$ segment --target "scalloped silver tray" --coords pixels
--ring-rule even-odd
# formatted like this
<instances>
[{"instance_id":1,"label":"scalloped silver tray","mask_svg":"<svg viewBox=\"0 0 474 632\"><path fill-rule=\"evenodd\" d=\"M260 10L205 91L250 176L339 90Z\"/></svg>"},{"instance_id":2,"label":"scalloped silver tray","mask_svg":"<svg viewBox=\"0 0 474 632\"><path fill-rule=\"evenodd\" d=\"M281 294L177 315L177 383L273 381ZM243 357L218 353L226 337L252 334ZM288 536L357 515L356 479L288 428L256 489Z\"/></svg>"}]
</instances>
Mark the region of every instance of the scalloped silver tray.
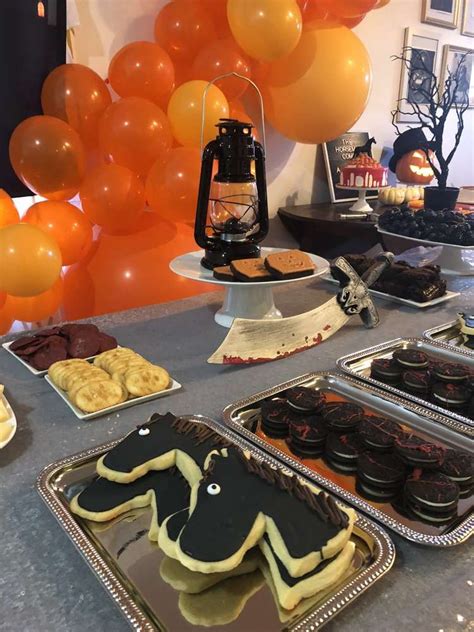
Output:
<instances>
[{"instance_id":1,"label":"scalloped silver tray","mask_svg":"<svg viewBox=\"0 0 474 632\"><path fill-rule=\"evenodd\" d=\"M261 449L266 451L283 463L325 489L338 495L348 504L364 512L408 540L421 544L438 547L447 547L460 544L468 539L474 532L473 495L470 499L470 509L462 500L463 512L454 523L443 530L406 517L388 503L374 503L361 496L355 488L354 477L333 472L321 459L301 459L290 452L283 441L266 438L264 434L256 435L255 428L260 416L261 400L274 398L293 386L303 385L320 389L333 393L349 401L353 401L381 415L413 428L427 437L431 437L439 443L471 452L474 431L453 420L440 416L436 412L425 409L348 376L323 372L313 372L299 377L243 399L226 407L222 413L227 426Z\"/></svg>"},{"instance_id":2,"label":"scalloped silver tray","mask_svg":"<svg viewBox=\"0 0 474 632\"><path fill-rule=\"evenodd\" d=\"M423 337L432 341L439 345L446 346L451 349L454 347L457 351L470 357L474 356L474 351L464 346L460 331L459 321L455 320L429 329L423 332Z\"/></svg>"},{"instance_id":3,"label":"scalloped silver tray","mask_svg":"<svg viewBox=\"0 0 474 632\"><path fill-rule=\"evenodd\" d=\"M451 346L420 338L398 338L348 355L338 359L337 366L344 372L395 395L400 398L409 400L424 408L435 411L441 416L448 417L470 428L474 428L474 420L446 408L441 407L417 396L375 379L370 376L370 366L373 359L391 357L392 353L398 348L416 349L420 350L443 361L448 361L466 364L474 371L474 358L471 354L467 354L458 349Z\"/></svg>"},{"instance_id":4,"label":"scalloped silver tray","mask_svg":"<svg viewBox=\"0 0 474 632\"><path fill-rule=\"evenodd\" d=\"M163 553L145 537L150 520L149 510L139 510L101 524L81 519L69 511L69 499L92 479L98 458L119 442L112 442L63 459L48 466L42 471L37 481L37 491L134 630L141 631L165 630L187 632L197 629L180 614L179 594L163 581L158 571ZM250 599L237 619L229 624L213 627L217 631L239 632L252 629L281 630L299 632L311 632L322 627L390 570L395 560L395 548L387 533L372 521L358 513L352 538L357 546L354 565L343 580L329 591L324 591L302 602L288 618L281 622L269 587L265 585ZM274 458L217 422L201 416L188 416L187 420L205 424L243 449L250 450L255 457L289 473L289 468L283 466Z\"/></svg>"}]
</instances>

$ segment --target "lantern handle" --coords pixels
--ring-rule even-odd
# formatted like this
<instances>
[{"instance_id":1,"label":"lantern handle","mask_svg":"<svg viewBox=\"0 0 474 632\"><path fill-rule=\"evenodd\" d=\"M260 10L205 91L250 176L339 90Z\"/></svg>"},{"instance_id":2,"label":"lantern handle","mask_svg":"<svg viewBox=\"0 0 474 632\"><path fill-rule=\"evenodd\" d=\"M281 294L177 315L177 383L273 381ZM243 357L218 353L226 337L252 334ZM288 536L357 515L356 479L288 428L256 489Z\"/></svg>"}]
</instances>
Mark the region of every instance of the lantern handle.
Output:
<instances>
[{"instance_id":1,"label":"lantern handle","mask_svg":"<svg viewBox=\"0 0 474 632\"><path fill-rule=\"evenodd\" d=\"M265 152L266 141L265 132L263 97L258 87L251 79L236 72L232 71L215 77L213 80L209 81L203 93L202 100L201 132L200 137L200 147L201 157L203 152L204 138L205 112L205 106L207 94L210 87L218 81L222 79L234 76L247 82L254 88L258 95L260 103L261 132L262 134L262 145Z\"/></svg>"}]
</instances>

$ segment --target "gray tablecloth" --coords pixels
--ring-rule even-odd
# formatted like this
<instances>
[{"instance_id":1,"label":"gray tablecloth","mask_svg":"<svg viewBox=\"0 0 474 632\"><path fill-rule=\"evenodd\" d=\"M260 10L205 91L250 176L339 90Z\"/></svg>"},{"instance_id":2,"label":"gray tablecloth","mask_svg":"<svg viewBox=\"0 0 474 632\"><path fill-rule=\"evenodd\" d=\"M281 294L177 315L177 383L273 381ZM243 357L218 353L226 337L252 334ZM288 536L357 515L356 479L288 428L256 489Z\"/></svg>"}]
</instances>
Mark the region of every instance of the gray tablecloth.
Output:
<instances>
[{"instance_id":1,"label":"gray tablecloth","mask_svg":"<svg viewBox=\"0 0 474 632\"><path fill-rule=\"evenodd\" d=\"M43 379L36 378L6 352L0 351L0 383L6 384L6 394L18 417L18 431L14 439L0 454L0 630L34 632L127 630L128 625L35 492L35 479L44 466L65 456L120 437L154 411L180 414L199 413L218 419L226 404L309 371L334 369L337 357L398 336L419 336L426 328L452 320L458 305L474 304L474 279L459 279L451 282L451 288L461 290L462 296L441 306L425 310L415 310L392 303L377 301L383 323L376 330L364 331L357 316L342 330L322 345L279 362L247 367L223 367L206 364L206 359L222 340L226 331L214 322L213 315L222 298L222 293L213 293L182 301L109 315L94 319L98 325L118 338L120 344L129 346L167 368L183 386L182 390L171 396L89 422L80 422ZM413 630L418 632L467 630L472 613L473 591L472 548L467 544L452 549L438 550L411 544L392 534L397 550L397 560L392 571L325 628L356 632ZM319 304L334 294L335 288L324 282L306 281L276 291L276 302L285 315L299 313Z\"/></svg>"}]
</instances>

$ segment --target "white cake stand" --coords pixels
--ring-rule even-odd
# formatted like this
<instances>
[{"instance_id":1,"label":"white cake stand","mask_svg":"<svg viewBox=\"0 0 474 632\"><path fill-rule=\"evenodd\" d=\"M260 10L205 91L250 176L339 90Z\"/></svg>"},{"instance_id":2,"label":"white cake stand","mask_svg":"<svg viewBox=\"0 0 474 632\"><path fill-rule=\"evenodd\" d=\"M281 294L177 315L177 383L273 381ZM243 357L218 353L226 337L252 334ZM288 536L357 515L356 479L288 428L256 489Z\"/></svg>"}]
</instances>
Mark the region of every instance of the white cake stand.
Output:
<instances>
[{"instance_id":1,"label":"white cake stand","mask_svg":"<svg viewBox=\"0 0 474 632\"><path fill-rule=\"evenodd\" d=\"M295 282L325 275L329 269L328 261L319 256L307 253L316 266L316 271L311 277L261 282L242 282L222 281L214 278L212 272L201 266L200 262L205 252L201 250L176 257L170 263L170 268L174 273L192 280L224 286L225 294L223 305L215 314L215 320L219 325L229 328L235 318L260 319L271 319L282 318L282 314L274 305L273 288L276 286ZM281 248L261 248L261 256L265 257L269 254L286 250Z\"/></svg>"},{"instance_id":2,"label":"white cake stand","mask_svg":"<svg viewBox=\"0 0 474 632\"><path fill-rule=\"evenodd\" d=\"M382 188L386 188L390 185L386 185L381 187L364 187L346 186L338 184L337 183L336 188L343 190L347 190L358 191L358 199L349 209L349 210L360 213L364 213L368 214L372 213L374 209L370 205L367 200L366 195L369 190L377 191Z\"/></svg>"}]
</instances>

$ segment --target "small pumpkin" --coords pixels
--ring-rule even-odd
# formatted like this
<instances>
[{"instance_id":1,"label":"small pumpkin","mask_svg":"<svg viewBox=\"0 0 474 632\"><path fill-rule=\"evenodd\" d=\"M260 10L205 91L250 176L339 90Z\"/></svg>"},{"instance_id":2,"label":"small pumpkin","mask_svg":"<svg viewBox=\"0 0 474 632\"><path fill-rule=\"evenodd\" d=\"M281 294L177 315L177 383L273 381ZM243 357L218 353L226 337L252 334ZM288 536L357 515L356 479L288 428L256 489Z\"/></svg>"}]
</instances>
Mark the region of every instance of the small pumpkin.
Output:
<instances>
[{"instance_id":1,"label":"small pumpkin","mask_svg":"<svg viewBox=\"0 0 474 632\"><path fill-rule=\"evenodd\" d=\"M398 205L402 204L405 200L405 193L406 189L397 187L387 187L379 190L378 200L383 204L388 205Z\"/></svg>"},{"instance_id":2,"label":"small pumpkin","mask_svg":"<svg viewBox=\"0 0 474 632\"><path fill-rule=\"evenodd\" d=\"M403 155L397 163L396 170L396 175L399 181L408 184L428 184L432 181L434 174L428 160L425 151L418 149ZM433 152L430 150L430 159L433 159Z\"/></svg>"}]
</instances>

